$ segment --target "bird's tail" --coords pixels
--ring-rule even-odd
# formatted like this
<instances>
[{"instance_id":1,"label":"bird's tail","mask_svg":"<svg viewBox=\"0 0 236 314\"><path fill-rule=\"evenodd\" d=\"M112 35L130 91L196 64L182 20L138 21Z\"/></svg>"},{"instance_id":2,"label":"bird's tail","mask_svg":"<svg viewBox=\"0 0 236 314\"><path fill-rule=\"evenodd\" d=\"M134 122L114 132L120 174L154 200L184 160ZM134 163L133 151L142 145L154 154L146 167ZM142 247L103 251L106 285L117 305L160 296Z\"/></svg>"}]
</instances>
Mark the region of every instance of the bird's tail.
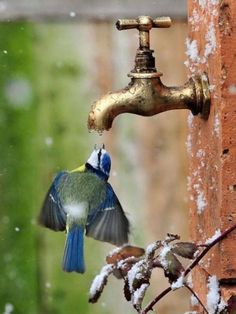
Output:
<instances>
[{"instance_id":1,"label":"bird's tail","mask_svg":"<svg viewBox=\"0 0 236 314\"><path fill-rule=\"evenodd\" d=\"M84 227L80 225L74 225L74 226L70 228L67 234L67 237L64 251L63 264L63 270L67 272L72 272L74 271L80 273L84 273L85 269L84 260L84 237Z\"/></svg>"}]
</instances>

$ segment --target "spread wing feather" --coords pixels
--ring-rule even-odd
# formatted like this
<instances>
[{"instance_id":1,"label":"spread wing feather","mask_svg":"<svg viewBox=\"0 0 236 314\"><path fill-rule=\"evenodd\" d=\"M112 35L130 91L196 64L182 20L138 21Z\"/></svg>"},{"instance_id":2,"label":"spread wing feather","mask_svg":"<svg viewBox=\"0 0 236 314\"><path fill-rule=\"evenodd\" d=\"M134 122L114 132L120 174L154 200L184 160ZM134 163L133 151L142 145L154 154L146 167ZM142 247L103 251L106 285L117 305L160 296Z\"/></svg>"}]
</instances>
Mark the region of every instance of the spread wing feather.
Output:
<instances>
[{"instance_id":1,"label":"spread wing feather","mask_svg":"<svg viewBox=\"0 0 236 314\"><path fill-rule=\"evenodd\" d=\"M55 231L64 231L66 228L66 215L62 207L60 199L58 194L57 189L59 183L62 178L63 177L67 176L68 172L62 171L57 174L50 188L49 189L44 201L41 211L39 215L38 220L40 224Z\"/></svg>"},{"instance_id":2,"label":"spread wing feather","mask_svg":"<svg viewBox=\"0 0 236 314\"><path fill-rule=\"evenodd\" d=\"M124 212L118 199L109 183L107 183L105 200L102 203L97 209L91 209L88 218L86 228L86 235L92 237L97 240L108 242L117 245L121 245L128 242L129 226L129 222Z\"/></svg>"}]
</instances>

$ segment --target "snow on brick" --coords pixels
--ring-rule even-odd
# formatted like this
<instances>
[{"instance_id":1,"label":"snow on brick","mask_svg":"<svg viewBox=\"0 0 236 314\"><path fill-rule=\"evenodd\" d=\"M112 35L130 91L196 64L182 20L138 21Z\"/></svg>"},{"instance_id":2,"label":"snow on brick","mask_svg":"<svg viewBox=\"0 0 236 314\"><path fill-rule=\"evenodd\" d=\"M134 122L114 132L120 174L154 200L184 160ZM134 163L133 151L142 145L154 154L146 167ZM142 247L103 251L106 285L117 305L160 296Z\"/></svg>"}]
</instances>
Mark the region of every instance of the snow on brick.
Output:
<instances>
[{"instance_id":1,"label":"snow on brick","mask_svg":"<svg viewBox=\"0 0 236 314\"><path fill-rule=\"evenodd\" d=\"M236 95L236 84L233 84L228 87L228 92L232 95Z\"/></svg>"},{"instance_id":2,"label":"snow on brick","mask_svg":"<svg viewBox=\"0 0 236 314\"><path fill-rule=\"evenodd\" d=\"M214 118L214 131L217 137L218 136L219 138L220 132L220 122L218 113L217 113Z\"/></svg>"},{"instance_id":3,"label":"snow on brick","mask_svg":"<svg viewBox=\"0 0 236 314\"><path fill-rule=\"evenodd\" d=\"M196 63L200 62L199 52L198 49L197 42L196 40L192 40L192 42L188 37L186 40L186 48L187 46L186 54L192 62Z\"/></svg>"},{"instance_id":4,"label":"snow on brick","mask_svg":"<svg viewBox=\"0 0 236 314\"><path fill-rule=\"evenodd\" d=\"M210 244L215 240L221 235L221 233L220 229L217 229L212 237L208 238L205 242L205 244L209 245Z\"/></svg>"},{"instance_id":5,"label":"snow on brick","mask_svg":"<svg viewBox=\"0 0 236 314\"><path fill-rule=\"evenodd\" d=\"M197 206L197 213L200 214L203 212L207 204L205 196L203 191L198 191L197 202L196 200Z\"/></svg>"},{"instance_id":6,"label":"snow on brick","mask_svg":"<svg viewBox=\"0 0 236 314\"><path fill-rule=\"evenodd\" d=\"M205 8L207 1L208 0L199 0L199 4L203 10Z\"/></svg>"},{"instance_id":7,"label":"snow on brick","mask_svg":"<svg viewBox=\"0 0 236 314\"><path fill-rule=\"evenodd\" d=\"M208 56L214 53L216 49L216 42L215 27L213 21L211 21L208 27L208 28L207 32L205 36L206 42L204 54L205 58L206 58L210 57Z\"/></svg>"},{"instance_id":8,"label":"snow on brick","mask_svg":"<svg viewBox=\"0 0 236 314\"><path fill-rule=\"evenodd\" d=\"M217 277L214 275L209 277L208 282L207 305L207 309L209 313L210 314L221 313L222 311L226 306L227 305L225 301L220 297L220 293L219 284Z\"/></svg>"}]
</instances>

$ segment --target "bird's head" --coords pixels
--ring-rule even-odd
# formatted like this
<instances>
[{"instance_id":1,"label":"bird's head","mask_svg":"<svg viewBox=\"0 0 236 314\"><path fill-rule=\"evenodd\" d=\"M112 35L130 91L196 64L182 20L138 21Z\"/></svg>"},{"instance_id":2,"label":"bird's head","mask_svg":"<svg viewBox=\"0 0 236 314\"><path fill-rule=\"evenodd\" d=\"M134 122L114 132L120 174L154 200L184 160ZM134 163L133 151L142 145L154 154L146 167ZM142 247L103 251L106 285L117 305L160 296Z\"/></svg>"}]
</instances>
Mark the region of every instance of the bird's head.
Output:
<instances>
[{"instance_id":1,"label":"bird's head","mask_svg":"<svg viewBox=\"0 0 236 314\"><path fill-rule=\"evenodd\" d=\"M102 148L95 148L87 161L88 166L89 165L96 171L103 172L101 173L105 175L108 179L109 175L111 166L111 160L110 156L106 150L105 151L104 144Z\"/></svg>"}]
</instances>

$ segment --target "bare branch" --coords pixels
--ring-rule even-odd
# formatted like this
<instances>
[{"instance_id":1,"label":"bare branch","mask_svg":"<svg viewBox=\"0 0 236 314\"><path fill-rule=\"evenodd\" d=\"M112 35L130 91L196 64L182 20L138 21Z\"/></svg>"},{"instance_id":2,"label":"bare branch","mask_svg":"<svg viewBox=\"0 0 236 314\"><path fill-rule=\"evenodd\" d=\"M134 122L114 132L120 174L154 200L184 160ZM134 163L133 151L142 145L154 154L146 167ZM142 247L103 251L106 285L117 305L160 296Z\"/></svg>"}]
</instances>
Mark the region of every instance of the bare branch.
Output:
<instances>
[{"instance_id":1,"label":"bare branch","mask_svg":"<svg viewBox=\"0 0 236 314\"><path fill-rule=\"evenodd\" d=\"M192 288L185 283L184 286L191 292L201 305L206 313L209 314L209 313L204 305L195 292Z\"/></svg>"}]
</instances>

